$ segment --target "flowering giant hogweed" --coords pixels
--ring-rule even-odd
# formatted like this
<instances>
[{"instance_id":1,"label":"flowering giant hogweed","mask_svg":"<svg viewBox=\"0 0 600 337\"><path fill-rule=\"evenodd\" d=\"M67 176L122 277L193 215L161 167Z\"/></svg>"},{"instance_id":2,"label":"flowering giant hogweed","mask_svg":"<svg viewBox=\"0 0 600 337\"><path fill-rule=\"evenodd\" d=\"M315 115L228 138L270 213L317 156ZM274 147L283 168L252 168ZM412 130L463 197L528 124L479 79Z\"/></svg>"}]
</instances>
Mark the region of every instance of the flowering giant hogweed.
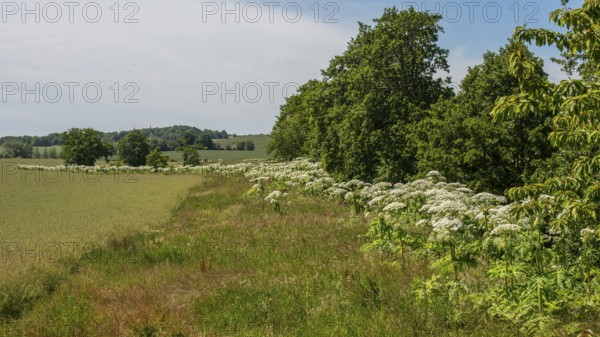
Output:
<instances>
[{"instance_id":1,"label":"flowering giant hogweed","mask_svg":"<svg viewBox=\"0 0 600 337\"><path fill-rule=\"evenodd\" d=\"M572 219L580 210L576 208L565 208L560 196L538 195L508 204L505 197L485 192L476 194L462 183L448 183L440 173L433 171L424 178L410 182L398 183L379 182L373 184L355 179L345 182L337 182L316 163L301 158L288 163L246 162L232 165L214 164L199 166L174 166L159 170L150 167L72 166L55 166L51 167L20 165L20 170L46 170L94 173L187 174L207 174L245 177L253 184L251 194L259 195L280 214L284 215L284 200L289 197L285 191L302 193L353 205L356 215L363 215L372 221L367 236L370 242L364 246L363 250L379 250L390 256L427 256L438 280L447 279L457 285L468 268L480 264L489 280L479 295L482 303L506 303L488 308L492 314L504 317L512 312L514 308L526 307L522 299L532 298L533 307L527 307L523 315L529 317L547 312L544 306L548 299L555 298L553 305L563 308L570 308L582 303L597 305L600 300L600 232L595 226L574 226L563 219ZM560 297L554 289L568 289L567 295ZM576 298L578 302L567 302L566 298Z\"/></svg>"}]
</instances>

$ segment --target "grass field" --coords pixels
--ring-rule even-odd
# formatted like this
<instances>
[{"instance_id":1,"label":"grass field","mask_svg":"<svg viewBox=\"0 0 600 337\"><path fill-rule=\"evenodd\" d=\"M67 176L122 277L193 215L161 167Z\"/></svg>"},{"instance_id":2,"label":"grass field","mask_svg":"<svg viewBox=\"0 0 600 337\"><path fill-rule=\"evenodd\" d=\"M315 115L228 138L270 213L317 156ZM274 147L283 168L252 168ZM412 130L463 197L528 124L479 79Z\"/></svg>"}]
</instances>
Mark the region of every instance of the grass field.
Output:
<instances>
[{"instance_id":1,"label":"grass field","mask_svg":"<svg viewBox=\"0 0 600 337\"><path fill-rule=\"evenodd\" d=\"M226 180L212 178L193 187L174 212L163 230L142 234L133 233L111 240L108 247L89 251L80 258L61 261L52 271L30 272L18 283L4 286L0 291L6 298L0 309L0 331L6 336L345 336L515 336L518 330L506 324L480 318L486 315L476 312L455 322L450 297L435 296L435 288L429 289L431 296L423 298L414 294L413 281L432 276L425 261L413 260L391 262L378 256L360 252L367 223L351 215L349 207L319 198L292 194L284 215L280 215L259 197L246 197L245 193L251 184L233 178ZM113 206L106 209L115 223L125 223L134 201L128 198L126 209L116 209L111 199L114 190L93 190L94 197ZM50 198L47 206L31 207L60 208L64 201ZM164 176L160 181L170 181L176 176Z\"/></svg>"},{"instance_id":2,"label":"grass field","mask_svg":"<svg viewBox=\"0 0 600 337\"><path fill-rule=\"evenodd\" d=\"M229 151L225 150L213 151L199 151L203 159L206 159L212 161L222 160L226 162L235 162L250 159L264 159L268 158L266 146L270 140L270 136L266 135L251 135L247 136L241 136L231 139L220 139L214 140L215 143L223 145L234 144L237 142L252 140L255 145L255 151L235 151L231 150ZM182 161L181 153L176 151L168 151L164 153L180 162Z\"/></svg>"},{"instance_id":3,"label":"grass field","mask_svg":"<svg viewBox=\"0 0 600 337\"><path fill-rule=\"evenodd\" d=\"M1 245L0 256L3 270L9 270L0 276L0 280L40 262L53 262L55 255L62 255L73 250L78 251L86 244L95 243L103 243L111 236L120 237L126 234L157 227L169 219L171 210L181 202L189 188L199 183L203 177L192 175L163 176L159 175L127 175L105 176L48 172L15 171L14 160L4 159L0 161L0 215L0 241ZM39 162L47 165L56 163L56 160L18 160L30 164Z\"/></svg>"}]
</instances>

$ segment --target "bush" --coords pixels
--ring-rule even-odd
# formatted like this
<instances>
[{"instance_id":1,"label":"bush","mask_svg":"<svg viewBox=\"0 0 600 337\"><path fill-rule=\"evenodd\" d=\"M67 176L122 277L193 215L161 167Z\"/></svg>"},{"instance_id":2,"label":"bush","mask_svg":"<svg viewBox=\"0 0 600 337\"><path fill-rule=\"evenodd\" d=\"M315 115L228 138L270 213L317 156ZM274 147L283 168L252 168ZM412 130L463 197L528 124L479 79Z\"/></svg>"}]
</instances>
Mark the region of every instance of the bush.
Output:
<instances>
[{"instance_id":1,"label":"bush","mask_svg":"<svg viewBox=\"0 0 600 337\"><path fill-rule=\"evenodd\" d=\"M170 158L162 153L158 147L156 147L146 158L146 165L154 167L155 169L160 168L164 168L168 166L168 163Z\"/></svg>"},{"instance_id":2,"label":"bush","mask_svg":"<svg viewBox=\"0 0 600 337\"><path fill-rule=\"evenodd\" d=\"M189 145L184 147L182 151L183 155L184 165L196 166L200 164L201 162L201 156L198 152L197 146Z\"/></svg>"}]
</instances>

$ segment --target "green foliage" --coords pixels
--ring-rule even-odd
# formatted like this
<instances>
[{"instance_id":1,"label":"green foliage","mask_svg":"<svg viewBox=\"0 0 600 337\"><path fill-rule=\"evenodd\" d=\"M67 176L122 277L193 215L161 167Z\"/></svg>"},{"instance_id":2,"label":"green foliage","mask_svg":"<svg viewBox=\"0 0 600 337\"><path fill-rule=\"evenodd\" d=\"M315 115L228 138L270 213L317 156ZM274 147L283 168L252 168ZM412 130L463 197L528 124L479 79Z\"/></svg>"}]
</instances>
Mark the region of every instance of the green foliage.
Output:
<instances>
[{"instance_id":1,"label":"green foliage","mask_svg":"<svg viewBox=\"0 0 600 337\"><path fill-rule=\"evenodd\" d=\"M213 150L215 149L215 145L210 134L206 132L202 132L197 138L197 144L203 147L203 149L208 150Z\"/></svg>"},{"instance_id":2,"label":"green foliage","mask_svg":"<svg viewBox=\"0 0 600 337\"><path fill-rule=\"evenodd\" d=\"M41 328L43 335L48 337L71 336L76 336L89 335L93 328L94 319L93 310L88 301L75 295L72 295L65 298L60 302L54 303L48 309L47 316L53 323Z\"/></svg>"},{"instance_id":3,"label":"green foliage","mask_svg":"<svg viewBox=\"0 0 600 337\"><path fill-rule=\"evenodd\" d=\"M183 147L196 144L197 137L192 130L186 130L179 135L178 142L180 147Z\"/></svg>"},{"instance_id":4,"label":"green foliage","mask_svg":"<svg viewBox=\"0 0 600 337\"><path fill-rule=\"evenodd\" d=\"M272 134L273 142L268 148L277 158L288 159L301 155L307 155L320 160L328 171L340 177L349 178L358 177L364 179L384 178L397 181L416 173L415 160L416 148L410 138L414 124L422 118L423 111L442 97L449 97L451 93L444 80L435 78L438 71L448 71L447 58L448 51L437 46L438 35L442 30L438 23L441 16L413 10L400 11L395 8L385 9L381 18L375 20L375 27L359 23L359 34L352 39L343 55L333 58L328 68L323 71L324 79L320 81L311 81L300 88L298 95L290 98L283 107Z\"/></svg>"},{"instance_id":5,"label":"green foliage","mask_svg":"<svg viewBox=\"0 0 600 337\"><path fill-rule=\"evenodd\" d=\"M554 175L541 182L511 189L508 194L513 199L524 200L524 205L516 210L518 218L531 220L535 230L524 247L531 247L532 251L520 260L534 259L535 264L518 295L534 294L536 319L547 320L557 309L568 307L570 312L585 312L589 307L598 305L598 286L595 275L600 273L600 266L597 253L600 247L598 238L600 207L600 86L594 79L599 75L597 66L600 61L598 26L600 18L600 2L596 0L586 0L580 9L562 8L551 13L550 20L565 30L558 32L547 29L527 29L519 26L515 31L514 39L523 42L555 46L562 54L576 55L587 64L584 79L571 79L562 81L558 84L551 83L534 75L538 62L518 49L513 50L510 60L510 71L519 80L519 91L500 100L492 112L500 120L520 118L524 114L541 114L548 110L553 114L552 131L549 136L551 143L560 150L558 157L554 157L552 164L558 167ZM537 323L531 318L527 324ZM509 300L508 294L501 299Z\"/></svg>"},{"instance_id":6,"label":"green foliage","mask_svg":"<svg viewBox=\"0 0 600 337\"><path fill-rule=\"evenodd\" d=\"M139 130L134 130L122 139L119 142L117 146L119 156L127 165L132 166L142 166L146 165L146 158L150 151L150 147L147 139Z\"/></svg>"},{"instance_id":7,"label":"green foliage","mask_svg":"<svg viewBox=\"0 0 600 337\"><path fill-rule=\"evenodd\" d=\"M187 145L189 146L185 146L182 150L182 153L184 165L196 166L200 164L201 162L201 155L199 154L197 146L191 145Z\"/></svg>"},{"instance_id":8,"label":"green foliage","mask_svg":"<svg viewBox=\"0 0 600 337\"><path fill-rule=\"evenodd\" d=\"M168 163L170 158L162 153L158 147L151 152L147 155L146 160L146 165L154 167L155 169L160 168L164 168L168 166Z\"/></svg>"},{"instance_id":9,"label":"green foliage","mask_svg":"<svg viewBox=\"0 0 600 337\"><path fill-rule=\"evenodd\" d=\"M98 158L104 157L106 158L111 155L111 151L112 145L102 142L99 132L91 128L83 129L73 128L68 131L60 135L63 143L61 151L61 155L64 159L66 165L80 165L93 166Z\"/></svg>"},{"instance_id":10,"label":"green foliage","mask_svg":"<svg viewBox=\"0 0 600 337\"><path fill-rule=\"evenodd\" d=\"M6 157L11 158L31 158L33 155L33 148L32 144L27 142L14 139L9 139L4 141L3 145L5 152Z\"/></svg>"},{"instance_id":11,"label":"green foliage","mask_svg":"<svg viewBox=\"0 0 600 337\"><path fill-rule=\"evenodd\" d=\"M48 152L48 158L53 159L57 159L59 158L57 149L54 147L52 147Z\"/></svg>"},{"instance_id":12,"label":"green foliage","mask_svg":"<svg viewBox=\"0 0 600 337\"><path fill-rule=\"evenodd\" d=\"M309 129L309 115L313 113L310 109L317 109L316 100L316 96L323 92L320 88L324 87L327 84L313 80L301 86L298 90L298 94L288 98L285 105L281 106L281 111L274 126L271 134L272 140L268 143L267 148L268 153L282 160L292 160L308 153L307 145Z\"/></svg>"},{"instance_id":13,"label":"green foliage","mask_svg":"<svg viewBox=\"0 0 600 337\"><path fill-rule=\"evenodd\" d=\"M532 56L524 45L513 43L503 48L497 53L486 52L483 64L471 68L461 85L461 92L454 99L442 101L432 106L428 116L418 124L417 138L418 138L417 166L420 177L433 170L438 171L453 181L469 182L470 186L476 190L502 193L510 187L522 184L540 165L543 160L551 156L552 152L547 136L550 130L550 112L522 114L518 119L507 121L494 121L490 113L497 98L518 92L518 79L509 72L509 57L512 50L517 49ZM534 75L540 78L547 78L542 69L542 61L537 58L538 63Z\"/></svg>"},{"instance_id":14,"label":"green foliage","mask_svg":"<svg viewBox=\"0 0 600 337\"><path fill-rule=\"evenodd\" d=\"M236 150L241 151L254 151L255 147L254 142L251 140L246 140L248 141L244 141L236 142L235 146Z\"/></svg>"},{"instance_id":15,"label":"green foliage","mask_svg":"<svg viewBox=\"0 0 600 337\"><path fill-rule=\"evenodd\" d=\"M202 130L198 128L190 126L175 125L173 126L158 128L147 128L138 130L149 139L152 148L159 146L162 151L176 150L179 145L178 141L184 133L188 133L195 137L201 134L207 134L213 139L225 139L229 136L225 130L219 131L206 129ZM31 144L35 147L46 147L62 145L62 141L59 133L54 133L44 136L27 136L15 137L11 136L5 137L0 137L0 144L9 139ZM119 132L101 132L100 136L103 141L110 143L116 143L133 131L121 131Z\"/></svg>"}]
</instances>

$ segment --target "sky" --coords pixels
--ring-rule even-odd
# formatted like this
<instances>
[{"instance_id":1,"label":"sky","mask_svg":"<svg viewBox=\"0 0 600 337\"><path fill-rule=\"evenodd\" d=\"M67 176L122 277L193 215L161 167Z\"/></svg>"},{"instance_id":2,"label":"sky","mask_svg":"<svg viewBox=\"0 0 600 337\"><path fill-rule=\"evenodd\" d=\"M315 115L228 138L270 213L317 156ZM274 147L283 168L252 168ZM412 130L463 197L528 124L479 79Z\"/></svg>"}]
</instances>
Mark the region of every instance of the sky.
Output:
<instances>
[{"instance_id":1,"label":"sky","mask_svg":"<svg viewBox=\"0 0 600 337\"><path fill-rule=\"evenodd\" d=\"M560 0L530 1L396 1L384 0L364 1L348 0L270 1L225 1L173 0L56 2L28 0L24 2L0 1L0 135L40 135L64 131L72 127L91 127L101 131L115 131L175 125L188 125L240 134L270 133L283 102L304 82L318 77L335 55L343 53L350 39L356 35L359 21L369 24L383 13L384 8L394 6L403 10L411 6L443 15L441 24L445 31L440 37L439 45L449 50L450 76L457 87L471 66L481 63L483 52L497 50L506 43L516 26L549 27L548 13L560 7ZM559 67L548 60L554 53L552 49L531 49L545 60L545 69L551 79L557 81L564 78ZM569 3L575 8L582 4L580 0Z\"/></svg>"}]
</instances>

